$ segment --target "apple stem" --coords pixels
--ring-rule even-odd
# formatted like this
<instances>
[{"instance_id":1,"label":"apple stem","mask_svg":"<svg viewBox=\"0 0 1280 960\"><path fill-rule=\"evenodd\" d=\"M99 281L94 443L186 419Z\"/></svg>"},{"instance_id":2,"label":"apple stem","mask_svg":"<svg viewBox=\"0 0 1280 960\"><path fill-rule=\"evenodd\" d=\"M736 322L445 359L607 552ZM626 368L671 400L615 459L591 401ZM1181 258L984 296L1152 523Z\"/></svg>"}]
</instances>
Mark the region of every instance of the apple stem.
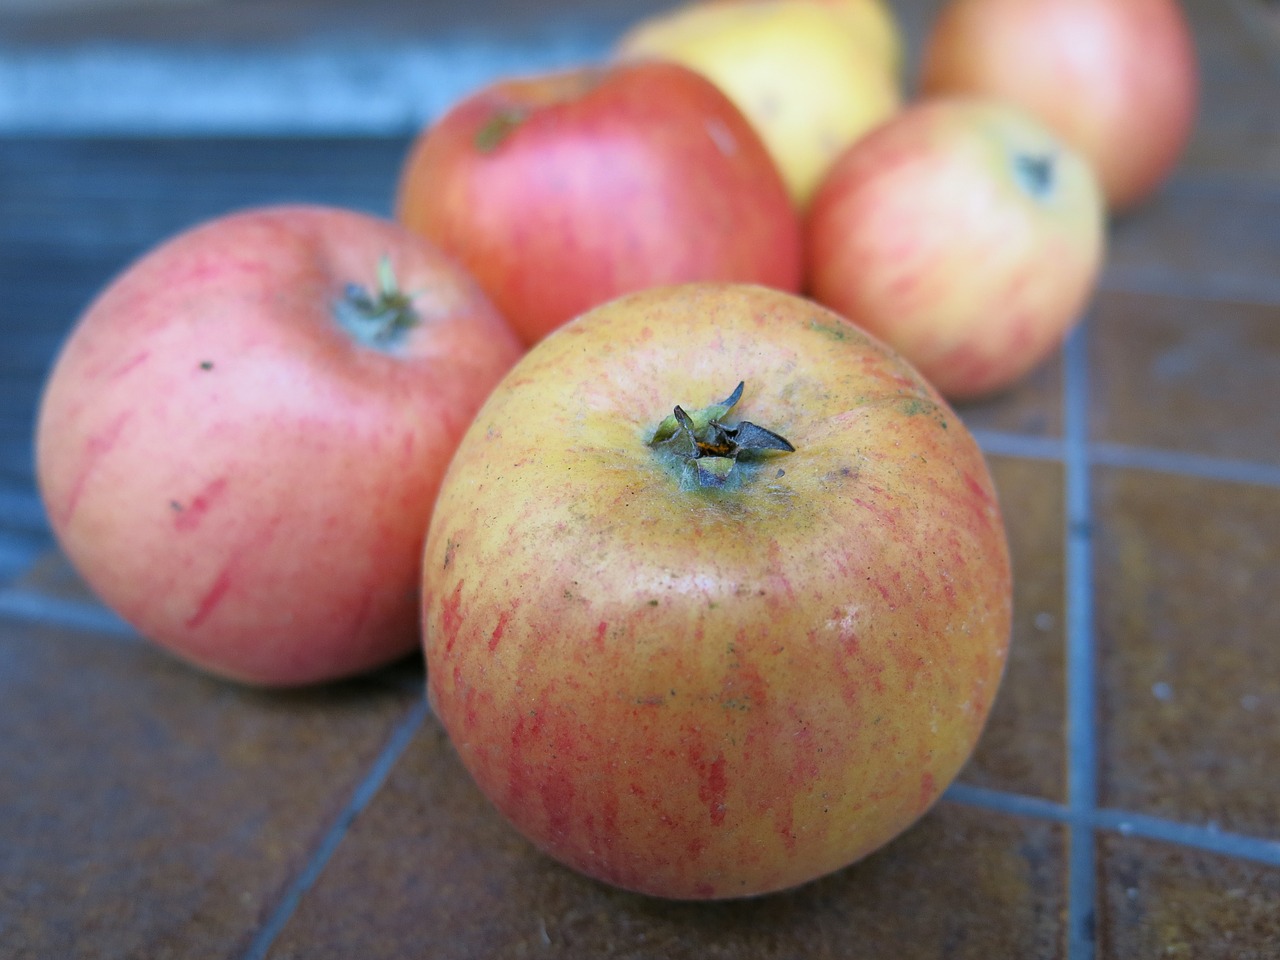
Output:
<instances>
[{"instance_id":1,"label":"apple stem","mask_svg":"<svg viewBox=\"0 0 1280 960\"><path fill-rule=\"evenodd\" d=\"M474 137L474 146L480 153L492 153L528 118L529 110L520 106L510 106L498 109L477 130Z\"/></svg>"},{"instance_id":2,"label":"apple stem","mask_svg":"<svg viewBox=\"0 0 1280 960\"><path fill-rule=\"evenodd\" d=\"M334 315L339 324L358 341L367 346L383 349L395 346L405 334L420 322L420 317L413 306L412 297L400 289L389 258L385 256L380 259L377 267L378 289L372 296L365 287L355 282L347 284L342 296L333 303Z\"/></svg>"},{"instance_id":3,"label":"apple stem","mask_svg":"<svg viewBox=\"0 0 1280 960\"><path fill-rule=\"evenodd\" d=\"M649 446L680 466L683 479L700 488L723 488L739 475L733 471L739 462L777 453L794 452L795 447L781 435L745 420L732 425L722 422L743 395L745 383L740 381L732 394L723 401L689 412L677 404L672 413L658 425L649 441Z\"/></svg>"}]
</instances>

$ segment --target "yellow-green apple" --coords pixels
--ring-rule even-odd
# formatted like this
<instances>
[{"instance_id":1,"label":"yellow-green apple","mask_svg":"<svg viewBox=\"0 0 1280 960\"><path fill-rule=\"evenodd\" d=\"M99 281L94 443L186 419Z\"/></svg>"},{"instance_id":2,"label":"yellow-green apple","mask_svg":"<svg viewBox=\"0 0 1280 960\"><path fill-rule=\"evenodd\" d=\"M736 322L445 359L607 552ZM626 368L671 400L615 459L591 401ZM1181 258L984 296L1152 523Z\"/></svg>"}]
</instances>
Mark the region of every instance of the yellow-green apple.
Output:
<instances>
[{"instance_id":1,"label":"yellow-green apple","mask_svg":"<svg viewBox=\"0 0 1280 960\"><path fill-rule=\"evenodd\" d=\"M804 207L835 156L867 130L902 106L900 67L902 42L890 10L879 0L721 0L717 2L695 2L637 24L618 43L618 55L624 59L659 57L680 62L708 76L731 97L760 133L775 160L799 209Z\"/></svg>"},{"instance_id":2,"label":"yellow-green apple","mask_svg":"<svg viewBox=\"0 0 1280 960\"><path fill-rule=\"evenodd\" d=\"M398 219L457 257L474 275L526 342L533 342L582 311L621 294L654 285L699 280L754 282L790 290L798 290L803 272L799 218L761 139L731 101L705 77L673 62L592 67L497 82L465 99L419 136L404 164L396 206Z\"/></svg>"},{"instance_id":3,"label":"yellow-green apple","mask_svg":"<svg viewBox=\"0 0 1280 960\"><path fill-rule=\"evenodd\" d=\"M790 887L840 868L886 843L929 809L971 754L1000 682L1010 631L1010 570L1002 518L983 457L962 423L933 388L899 354L805 297L751 285L695 284L646 290L600 306L538 343L494 390L462 442L444 481L423 557L424 636L430 699L467 769L502 813L540 848L580 871L621 887L670 898L737 898Z\"/></svg>"},{"instance_id":4,"label":"yellow-green apple","mask_svg":"<svg viewBox=\"0 0 1280 960\"><path fill-rule=\"evenodd\" d=\"M1166 180L1179 159L1193 127L1197 106L1198 69L1192 34L1177 0L950 0L933 23L923 58L921 89L925 95L952 94L988 95L1012 101L1035 113L1094 164L1111 209L1120 212L1142 203Z\"/></svg>"},{"instance_id":5,"label":"yellow-green apple","mask_svg":"<svg viewBox=\"0 0 1280 960\"><path fill-rule=\"evenodd\" d=\"M1019 107L993 100L958 98L916 102L842 154L815 197L806 226L810 293L817 299L882 338L905 355L950 399L968 399L1008 387L1049 355L1078 320L1095 287L1105 245L1105 204L1091 167L1076 151Z\"/></svg>"},{"instance_id":6,"label":"yellow-green apple","mask_svg":"<svg viewBox=\"0 0 1280 960\"><path fill-rule=\"evenodd\" d=\"M292 206L247 210L203 223L156 246L115 278L81 316L50 372L40 406L36 435L37 476L51 525L67 556L101 598L150 640L207 671L253 684L290 685L328 680L362 671L412 652L419 644L419 572L423 537L445 464L487 392L523 353L519 341L465 271L426 241L390 221L342 209Z\"/></svg>"}]
</instances>

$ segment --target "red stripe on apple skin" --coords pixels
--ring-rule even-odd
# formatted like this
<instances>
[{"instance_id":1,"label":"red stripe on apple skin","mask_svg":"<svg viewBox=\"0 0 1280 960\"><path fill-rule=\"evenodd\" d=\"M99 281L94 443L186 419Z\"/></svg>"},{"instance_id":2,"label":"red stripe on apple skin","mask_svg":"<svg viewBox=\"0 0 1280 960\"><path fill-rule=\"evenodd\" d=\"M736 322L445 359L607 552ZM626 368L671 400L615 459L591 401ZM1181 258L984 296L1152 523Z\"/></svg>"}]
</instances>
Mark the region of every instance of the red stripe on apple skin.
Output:
<instances>
[{"instance_id":1,"label":"red stripe on apple skin","mask_svg":"<svg viewBox=\"0 0 1280 960\"><path fill-rule=\"evenodd\" d=\"M148 360L151 354L151 350L144 350L135 355L110 373L108 377L109 380L117 380L122 378Z\"/></svg>"},{"instance_id":2,"label":"red stripe on apple skin","mask_svg":"<svg viewBox=\"0 0 1280 960\"><path fill-rule=\"evenodd\" d=\"M174 512L173 524L175 529L182 532L189 532L198 528L211 507L221 498L229 483L228 478L224 476L211 481L187 504L183 505L178 501L174 501Z\"/></svg>"},{"instance_id":3,"label":"red stripe on apple skin","mask_svg":"<svg viewBox=\"0 0 1280 960\"><path fill-rule=\"evenodd\" d=\"M498 620L491 634L488 644L488 649L491 654L496 650L503 636L512 615L512 611L504 610L499 615Z\"/></svg>"},{"instance_id":4,"label":"red stripe on apple skin","mask_svg":"<svg viewBox=\"0 0 1280 960\"><path fill-rule=\"evenodd\" d=\"M455 587L453 592L443 605L442 612L442 628L444 633L446 653L451 652L458 638L459 632L464 618L461 612L461 594L464 582L460 580Z\"/></svg>"},{"instance_id":5,"label":"red stripe on apple skin","mask_svg":"<svg viewBox=\"0 0 1280 960\"><path fill-rule=\"evenodd\" d=\"M723 754L717 754L714 759L707 761L696 747L691 747L689 754L689 760L700 780L698 796L707 806L711 824L715 826L723 825L727 813L726 801L728 786L726 770L726 762Z\"/></svg>"},{"instance_id":6,"label":"red stripe on apple skin","mask_svg":"<svg viewBox=\"0 0 1280 960\"><path fill-rule=\"evenodd\" d=\"M70 524L84 490L91 476L101 463L102 459L116 446L127 423L134 414L128 411L121 414L102 431L90 437L84 447L84 455L81 467L72 485L65 505L61 513L61 523L64 528Z\"/></svg>"},{"instance_id":7,"label":"red stripe on apple skin","mask_svg":"<svg viewBox=\"0 0 1280 960\"><path fill-rule=\"evenodd\" d=\"M193 629L198 627L204 623L226 596L232 584L232 568L235 563L230 563L219 572L212 585L201 598L194 613L183 623L187 627Z\"/></svg>"}]
</instances>

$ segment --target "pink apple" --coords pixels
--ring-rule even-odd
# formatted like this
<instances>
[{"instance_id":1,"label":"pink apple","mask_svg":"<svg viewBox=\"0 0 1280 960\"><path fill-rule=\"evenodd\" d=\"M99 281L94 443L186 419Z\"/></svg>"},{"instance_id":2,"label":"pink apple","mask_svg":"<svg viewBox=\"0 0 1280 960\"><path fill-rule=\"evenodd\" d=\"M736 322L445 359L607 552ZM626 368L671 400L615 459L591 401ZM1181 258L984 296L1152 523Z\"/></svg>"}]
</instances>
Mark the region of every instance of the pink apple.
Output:
<instances>
[{"instance_id":1,"label":"pink apple","mask_svg":"<svg viewBox=\"0 0 1280 960\"><path fill-rule=\"evenodd\" d=\"M330 680L369 669L410 652L418 644L417 589L422 545L436 490L459 438L490 389L522 353L518 340L466 272L425 240L389 221L342 209L293 206L250 210L217 218L166 240L122 272L81 316L51 371L41 403L36 440L39 485L58 542L93 590L146 637L201 669L248 683L290 685Z\"/></svg>"},{"instance_id":2,"label":"pink apple","mask_svg":"<svg viewBox=\"0 0 1280 960\"><path fill-rule=\"evenodd\" d=\"M1093 172L1083 158L1020 108L990 100L938 99L914 104L843 153L815 197L807 227L811 295L899 349L946 395L956 400L990 393L1013 383L1052 352L1081 313L1094 288L1104 249L1104 203Z\"/></svg>"},{"instance_id":3,"label":"pink apple","mask_svg":"<svg viewBox=\"0 0 1280 960\"><path fill-rule=\"evenodd\" d=\"M472 273L525 340L531 343L586 309L618 295L659 284L699 280L748 281L789 290L799 289L802 272L799 220L779 173L759 136L734 104L709 80L681 65L654 62L591 68L496 83L463 101L419 137L403 167L396 206L398 219L457 257Z\"/></svg>"},{"instance_id":4,"label":"pink apple","mask_svg":"<svg viewBox=\"0 0 1280 960\"><path fill-rule=\"evenodd\" d=\"M1095 167L1112 210L1130 209L1151 195L1169 175L1189 138L1197 108L1197 65L1191 32L1177 0L951 0L934 23L924 54L921 87L924 94L977 94L1012 100L1033 112L1085 155Z\"/></svg>"}]
</instances>

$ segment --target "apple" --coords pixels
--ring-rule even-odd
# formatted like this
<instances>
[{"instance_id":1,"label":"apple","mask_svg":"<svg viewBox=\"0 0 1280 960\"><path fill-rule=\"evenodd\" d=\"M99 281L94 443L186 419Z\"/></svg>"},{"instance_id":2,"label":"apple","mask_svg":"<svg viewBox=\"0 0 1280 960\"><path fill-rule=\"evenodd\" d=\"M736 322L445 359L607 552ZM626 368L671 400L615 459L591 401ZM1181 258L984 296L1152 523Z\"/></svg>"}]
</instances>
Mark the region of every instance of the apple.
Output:
<instances>
[{"instance_id":1,"label":"apple","mask_svg":"<svg viewBox=\"0 0 1280 960\"><path fill-rule=\"evenodd\" d=\"M599 880L652 895L685 899L731 898L788 888L847 865L887 842L925 813L955 776L977 741L1002 675L1010 629L1010 569L1003 522L982 453L951 408L903 358L837 315L802 297L750 284L690 284L630 294L586 313L535 346L495 389L463 439L444 481L423 554L424 639L430 700L464 764L484 792L515 827L550 855Z\"/></svg>"},{"instance_id":2,"label":"apple","mask_svg":"<svg viewBox=\"0 0 1280 960\"><path fill-rule=\"evenodd\" d=\"M1170 175L1190 136L1197 109L1198 68L1191 31L1177 0L951 0L938 15L929 34L923 58L921 89L925 95L960 94L992 96L1016 102L1040 117L1093 163L1112 211L1130 210L1148 198Z\"/></svg>"},{"instance_id":3,"label":"apple","mask_svg":"<svg viewBox=\"0 0 1280 960\"><path fill-rule=\"evenodd\" d=\"M834 157L862 134L900 108L903 97L899 75L903 43L890 10L877 0L737 0L687 4L639 23L623 36L617 47L620 59L658 57L680 62L708 76L738 105L762 136L781 172L796 206L802 210Z\"/></svg>"},{"instance_id":4,"label":"apple","mask_svg":"<svg viewBox=\"0 0 1280 960\"><path fill-rule=\"evenodd\" d=\"M797 291L803 273L799 220L765 146L737 108L709 80L677 64L648 63L593 67L500 81L466 98L418 137L403 165L396 204L397 218L457 257L469 269L526 342L534 342L574 316L617 295L654 285L697 280L749 281Z\"/></svg>"},{"instance_id":5,"label":"apple","mask_svg":"<svg viewBox=\"0 0 1280 960\"><path fill-rule=\"evenodd\" d=\"M900 25L894 12L887 0L813 0L818 4L831 10L879 56L884 64L894 76L901 76L905 58L905 43Z\"/></svg>"},{"instance_id":6,"label":"apple","mask_svg":"<svg viewBox=\"0 0 1280 960\"><path fill-rule=\"evenodd\" d=\"M1105 204L1094 173L1086 160L1031 116L1013 105L991 100L956 98L917 102L850 148L838 161L816 196L806 225L809 289L813 297L880 337L903 354L951 400L969 399L1007 388L1051 354L1079 318L1095 289L1105 247Z\"/></svg>"},{"instance_id":7,"label":"apple","mask_svg":"<svg viewBox=\"0 0 1280 960\"><path fill-rule=\"evenodd\" d=\"M523 352L517 338L464 270L427 242L388 220L336 208L290 206L245 210L198 225L151 249L114 279L81 316L52 366L40 403L36 435L37 480L53 531L71 562L105 603L158 645L205 670L250 684L291 685L323 681L363 671L414 651L418 644L418 594L421 548L436 491L452 450L487 393Z\"/></svg>"}]
</instances>

